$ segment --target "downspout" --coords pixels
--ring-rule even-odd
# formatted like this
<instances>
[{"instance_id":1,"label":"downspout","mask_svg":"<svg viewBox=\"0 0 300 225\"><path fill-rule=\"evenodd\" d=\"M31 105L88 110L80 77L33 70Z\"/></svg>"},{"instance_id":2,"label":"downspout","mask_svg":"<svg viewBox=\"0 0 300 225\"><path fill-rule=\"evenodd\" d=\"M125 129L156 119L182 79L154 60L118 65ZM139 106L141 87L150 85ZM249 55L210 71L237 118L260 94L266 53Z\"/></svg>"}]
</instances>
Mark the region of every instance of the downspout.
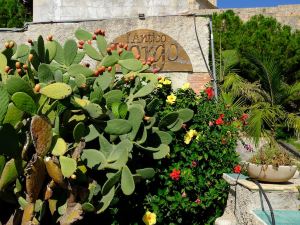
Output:
<instances>
[{"instance_id":1,"label":"downspout","mask_svg":"<svg viewBox=\"0 0 300 225\"><path fill-rule=\"evenodd\" d=\"M213 83L213 88L215 93L215 97L217 101L218 99L218 95L217 82L216 73L215 58L214 41L213 31L212 22L212 17L210 17L210 23L209 21L210 31L211 46L212 60L212 69L213 81L212 79Z\"/></svg>"}]
</instances>

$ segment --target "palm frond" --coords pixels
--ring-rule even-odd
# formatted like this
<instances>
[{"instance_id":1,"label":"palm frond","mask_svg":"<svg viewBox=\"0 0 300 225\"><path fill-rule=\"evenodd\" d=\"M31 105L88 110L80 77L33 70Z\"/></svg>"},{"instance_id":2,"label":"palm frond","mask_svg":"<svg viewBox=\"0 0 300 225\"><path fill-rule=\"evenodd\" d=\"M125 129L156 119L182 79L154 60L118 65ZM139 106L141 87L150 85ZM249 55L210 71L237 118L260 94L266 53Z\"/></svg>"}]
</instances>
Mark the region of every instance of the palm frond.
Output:
<instances>
[{"instance_id":1,"label":"palm frond","mask_svg":"<svg viewBox=\"0 0 300 225\"><path fill-rule=\"evenodd\" d=\"M217 77L219 82L223 82L226 75L231 72L238 72L238 70L233 68L239 63L239 56L236 50L224 50L226 51L222 51L216 61L216 67Z\"/></svg>"},{"instance_id":2,"label":"palm frond","mask_svg":"<svg viewBox=\"0 0 300 225\"><path fill-rule=\"evenodd\" d=\"M300 98L300 82L296 82L296 83L292 85L288 85L286 88L287 95L285 99L284 98L284 102L293 101L299 100Z\"/></svg>"},{"instance_id":3,"label":"palm frond","mask_svg":"<svg viewBox=\"0 0 300 225\"><path fill-rule=\"evenodd\" d=\"M283 113L282 109L281 108L276 106L276 107L272 106L270 103L264 102L260 102L255 104L250 107L248 125L246 129L248 135L254 139L255 143L258 143L259 139L264 136L266 137L268 136L272 136L272 134L270 134L268 130L273 128L275 125L278 119L278 115L282 115Z\"/></svg>"},{"instance_id":4,"label":"palm frond","mask_svg":"<svg viewBox=\"0 0 300 225\"><path fill-rule=\"evenodd\" d=\"M283 81L283 77L280 69L278 65L275 61L270 58L265 58L259 59L256 55L252 54L246 53L243 55L260 70L259 76L260 78L260 82L265 90L270 94L271 100L272 105L276 103L276 97L280 95L281 85Z\"/></svg>"},{"instance_id":5,"label":"palm frond","mask_svg":"<svg viewBox=\"0 0 300 225\"><path fill-rule=\"evenodd\" d=\"M290 128L294 129L295 133L295 134L298 138L300 135L300 116L293 113L288 113L287 115L286 113L286 118L285 122L288 127L289 128Z\"/></svg>"},{"instance_id":6,"label":"palm frond","mask_svg":"<svg viewBox=\"0 0 300 225\"><path fill-rule=\"evenodd\" d=\"M231 108L235 109L239 109L241 111L245 111L246 109L245 104L245 100L243 98L239 97L235 97L232 92L227 92L223 91L222 93L221 91L221 96L223 101L225 105L229 105Z\"/></svg>"},{"instance_id":7,"label":"palm frond","mask_svg":"<svg viewBox=\"0 0 300 225\"><path fill-rule=\"evenodd\" d=\"M252 82L254 83L249 82L245 79L235 73L230 73L225 77L224 81L223 86L222 86L224 90L228 92L232 92L234 97L241 97L245 100L248 100L252 102L264 101L268 101L270 98L268 94L261 89L259 82Z\"/></svg>"}]
</instances>

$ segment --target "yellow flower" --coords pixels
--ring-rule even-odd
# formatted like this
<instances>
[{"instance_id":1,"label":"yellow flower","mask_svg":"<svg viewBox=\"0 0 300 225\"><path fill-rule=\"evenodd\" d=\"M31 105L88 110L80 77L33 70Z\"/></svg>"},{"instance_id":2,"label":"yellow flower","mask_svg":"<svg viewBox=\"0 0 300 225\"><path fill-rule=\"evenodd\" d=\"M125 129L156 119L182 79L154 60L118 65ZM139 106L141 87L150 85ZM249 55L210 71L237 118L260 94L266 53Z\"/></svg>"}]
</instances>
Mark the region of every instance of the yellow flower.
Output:
<instances>
[{"instance_id":1,"label":"yellow flower","mask_svg":"<svg viewBox=\"0 0 300 225\"><path fill-rule=\"evenodd\" d=\"M164 79L163 84L166 85L170 85L171 83L171 81L167 79Z\"/></svg>"},{"instance_id":2,"label":"yellow flower","mask_svg":"<svg viewBox=\"0 0 300 225\"><path fill-rule=\"evenodd\" d=\"M197 131L192 129L193 130L188 131L192 137L199 135L198 134L198 132Z\"/></svg>"},{"instance_id":3,"label":"yellow flower","mask_svg":"<svg viewBox=\"0 0 300 225\"><path fill-rule=\"evenodd\" d=\"M184 138L184 142L185 144L189 144L191 141L192 140L192 136L189 136L191 135L187 132Z\"/></svg>"},{"instance_id":4,"label":"yellow flower","mask_svg":"<svg viewBox=\"0 0 300 225\"><path fill-rule=\"evenodd\" d=\"M198 132L197 131L192 129L193 130L189 130L186 134L184 138L184 142L185 144L189 144L191 142L192 138L198 135Z\"/></svg>"},{"instance_id":5,"label":"yellow flower","mask_svg":"<svg viewBox=\"0 0 300 225\"><path fill-rule=\"evenodd\" d=\"M161 79L160 78L159 83L163 84L165 80L164 76L163 78L162 76Z\"/></svg>"},{"instance_id":6,"label":"yellow flower","mask_svg":"<svg viewBox=\"0 0 300 225\"><path fill-rule=\"evenodd\" d=\"M177 97L172 93L171 95L167 96L167 100L166 101L167 103L172 105L173 104L175 103Z\"/></svg>"},{"instance_id":7,"label":"yellow flower","mask_svg":"<svg viewBox=\"0 0 300 225\"><path fill-rule=\"evenodd\" d=\"M158 84L157 87L158 88L162 88L162 84Z\"/></svg>"},{"instance_id":8,"label":"yellow flower","mask_svg":"<svg viewBox=\"0 0 300 225\"><path fill-rule=\"evenodd\" d=\"M152 225L156 224L156 214L154 213L149 212L151 211L147 211L143 217L143 222L147 225Z\"/></svg>"},{"instance_id":9,"label":"yellow flower","mask_svg":"<svg viewBox=\"0 0 300 225\"><path fill-rule=\"evenodd\" d=\"M186 90L190 88L190 83L185 83L182 87L183 90Z\"/></svg>"}]
</instances>

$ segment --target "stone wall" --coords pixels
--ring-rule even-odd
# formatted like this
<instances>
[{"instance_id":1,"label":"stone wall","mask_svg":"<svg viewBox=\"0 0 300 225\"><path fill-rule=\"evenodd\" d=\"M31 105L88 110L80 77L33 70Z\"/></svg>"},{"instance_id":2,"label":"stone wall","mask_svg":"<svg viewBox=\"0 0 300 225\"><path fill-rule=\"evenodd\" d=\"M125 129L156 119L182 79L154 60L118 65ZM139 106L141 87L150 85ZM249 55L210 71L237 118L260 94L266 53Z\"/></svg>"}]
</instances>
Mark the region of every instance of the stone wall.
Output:
<instances>
[{"instance_id":1,"label":"stone wall","mask_svg":"<svg viewBox=\"0 0 300 225\"><path fill-rule=\"evenodd\" d=\"M272 17L277 19L280 23L291 26L293 29L297 29L300 30L300 4L295 4L297 5L281 5L277 7L255 8L234 8L230 10L232 10L237 13L243 21L245 21L249 20L252 16L262 14L262 15ZM194 13L201 15L211 15L214 13L221 13L230 9L201 9L199 10L194 11Z\"/></svg>"},{"instance_id":2,"label":"stone wall","mask_svg":"<svg viewBox=\"0 0 300 225\"><path fill-rule=\"evenodd\" d=\"M144 29L155 30L153 31L161 32L169 36L177 42L182 47L189 57L192 67L192 71L182 72L178 71L174 72L163 73L162 75L170 77L172 80L175 88L181 87L186 82L191 82L196 91L204 87L205 83L210 80L206 66L204 61L208 62L209 48L209 26L208 28L209 19L205 17L196 17L195 22L194 21L194 17L186 16L170 16L166 17L149 17L144 20L134 18L128 19L116 19L70 23L34 24L29 25L28 30L24 32L0 32L0 43L3 43L7 40L13 39L18 43L26 43L28 38L35 39L40 35L46 36L52 34L56 40L62 43L69 38L74 38L74 33L77 28L81 27L92 32L98 28L106 30L106 37L109 42L111 42L121 35L133 30ZM205 58L205 61L203 57L197 41L195 30L196 25L198 35Z\"/></svg>"},{"instance_id":3,"label":"stone wall","mask_svg":"<svg viewBox=\"0 0 300 225\"><path fill-rule=\"evenodd\" d=\"M192 9L209 8L215 7L207 0L51 0L53 1L45 0L33 0L33 22L50 21L75 20L101 19L118 18L134 18L138 17L138 14L145 14L145 16L152 16L175 15L185 13Z\"/></svg>"}]
</instances>

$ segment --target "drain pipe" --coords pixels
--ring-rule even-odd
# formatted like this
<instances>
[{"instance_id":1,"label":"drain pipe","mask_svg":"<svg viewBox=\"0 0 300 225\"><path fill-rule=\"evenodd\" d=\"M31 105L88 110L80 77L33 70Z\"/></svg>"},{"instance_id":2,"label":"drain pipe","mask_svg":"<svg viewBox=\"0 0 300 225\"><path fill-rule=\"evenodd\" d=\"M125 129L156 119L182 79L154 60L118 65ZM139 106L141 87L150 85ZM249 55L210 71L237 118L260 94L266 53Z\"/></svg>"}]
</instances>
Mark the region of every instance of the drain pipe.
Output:
<instances>
[{"instance_id":1,"label":"drain pipe","mask_svg":"<svg viewBox=\"0 0 300 225\"><path fill-rule=\"evenodd\" d=\"M215 93L215 97L217 101L218 99L218 95L217 82L216 73L215 58L214 41L213 30L212 21L212 17L210 17L209 25L210 27L210 36L211 42L212 64L212 69L213 81L212 79L213 83L213 88Z\"/></svg>"}]
</instances>

